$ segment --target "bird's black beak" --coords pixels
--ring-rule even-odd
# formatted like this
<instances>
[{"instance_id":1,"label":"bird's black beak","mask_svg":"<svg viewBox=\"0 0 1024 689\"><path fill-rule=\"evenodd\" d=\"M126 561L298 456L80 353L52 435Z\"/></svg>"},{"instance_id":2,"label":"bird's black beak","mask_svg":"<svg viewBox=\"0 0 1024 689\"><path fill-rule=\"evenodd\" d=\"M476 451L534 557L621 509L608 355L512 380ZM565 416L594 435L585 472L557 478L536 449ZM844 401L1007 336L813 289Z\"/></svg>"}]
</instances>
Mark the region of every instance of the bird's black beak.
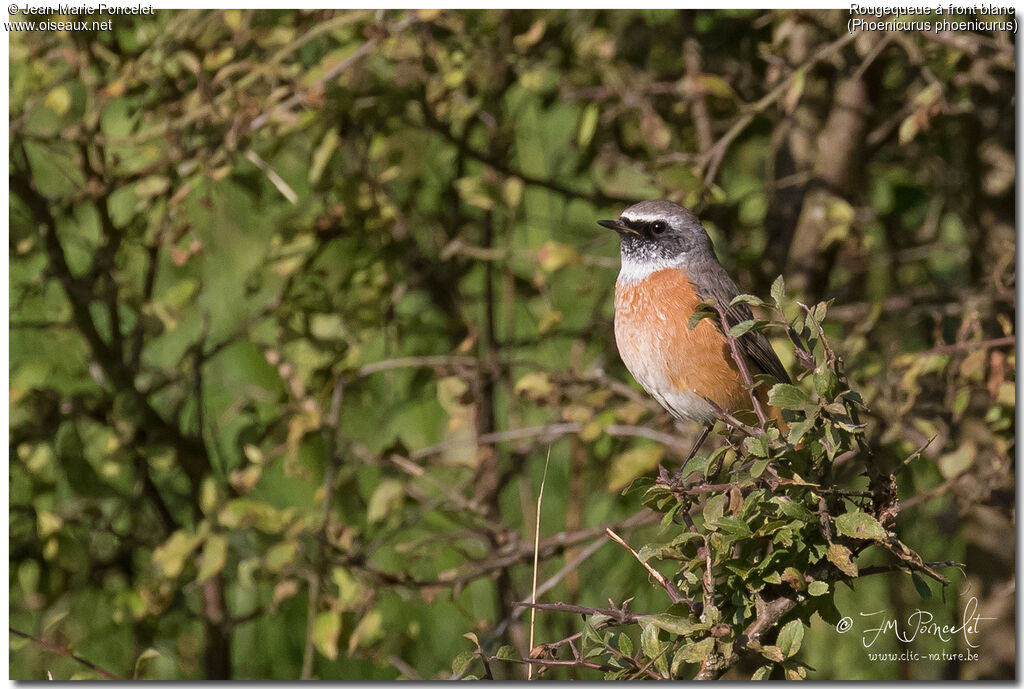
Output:
<instances>
[{"instance_id":1,"label":"bird's black beak","mask_svg":"<svg viewBox=\"0 0 1024 689\"><path fill-rule=\"evenodd\" d=\"M619 220L598 220L596 223L603 227L614 230L620 234L625 233L640 234L626 225Z\"/></svg>"}]
</instances>

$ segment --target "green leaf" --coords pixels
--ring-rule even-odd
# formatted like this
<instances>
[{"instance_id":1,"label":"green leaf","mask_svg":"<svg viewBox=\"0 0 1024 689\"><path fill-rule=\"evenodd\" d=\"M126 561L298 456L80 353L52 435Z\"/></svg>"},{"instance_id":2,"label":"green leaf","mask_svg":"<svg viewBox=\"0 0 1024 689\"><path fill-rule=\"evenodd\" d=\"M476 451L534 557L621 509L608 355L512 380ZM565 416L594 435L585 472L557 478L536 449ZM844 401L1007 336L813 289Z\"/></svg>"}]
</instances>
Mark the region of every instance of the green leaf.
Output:
<instances>
[{"instance_id":1,"label":"green leaf","mask_svg":"<svg viewBox=\"0 0 1024 689\"><path fill-rule=\"evenodd\" d=\"M794 385L785 383L777 383L769 392L768 404L784 409L802 409L812 402L804 391Z\"/></svg>"},{"instance_id":2,"label":"green leaf","mask_svg":"<svg viewBox=\"0 0 1024 689\"><path fill-rule=\"evenodd\" d=\"M666 543L651 543L643 545L638 552L638 559L642 562L646 562L652 558L667 559L680 559L684 557L682 546L690 540L703 538L699 533L687 531L683 531L671 541Z\"/></svg>"},{"instance_id":3,"label":"green leaf","mask_svg":"<svg viewBox=\"0 0 1024 689\"><path fill-rule=\"evenodd\" d=\"M805 576L798 570L794 567L789 566L785 568L781 576L781 579L792 587L795 591L803 591L806 587Z\"/></svg>"},{"instance_id":4,"label":"green leaf","mask_svg":"<svg viewBox=\"0 0 1024 689\"><path fill-rule=\"evenodd\" d=\"M162 656L157 648L148 648L139 655L135 662L133 673L133 679L139 679L139 675L141 668L145 663L145 661Z\"/></svg>"},{"instance_id":5,"label":"green leaf","mask_svg":"<svg viewBox=\"0 0 1024 689\"><path fill-rule=\"evenodd\" d=\"M628 657L632 657L634 650L632 640L626 632L622 632L619 634L618 643L619 651L624 655Z\"/></svg>"},{"instance_id":6,"label":"green leaf","mask_svg":"<svg viewBox=\"0 0 1024 689\"><path fill-rule=\"evenodd\" d=\"M664 645L659 638L659 628L652 622L644 621L641 628L641 649L644 655L650 659L657 657L662 651Z\"/></svg>"},{"instance_id":7,"label":"green leaf","mask_svg":"<svg viewBox=\"0 0 1024 689\"><path fill-rule=\"evenodd\" d=\"M791 657L797 653L800 649L804 633L804 628L801 621L797 619L786 624L779 632L776 644L786 657Z\"/></svg>"},{"instance_id":8,"label":"green leaf","mask_svg":"<svg viewBox=\"0 0 1024 689\"><path fill-rule=\"evenodd\" d=\"M739 294L730 301L730 306L734 306L738 304L743 303L759 306L763 306L765 302L757 296L748 294Z\"/></svg>"},{"instance_id":9,"label":"green leaf","mask_svg":"<svg viewBox=\"0 0 1024 689\"><path fill-rule=\"evenodd\" d=\"M829 368L823 370L817 371L813 374L813 380L815 391L821 399L828 401L833 400L837 394L838 384L838 380L834 371Z\"/></svg>"},{"instance_id":10,"label":"green leaf","mask_svg":"<svg viewBox=\"0 0 1024 689\"><path fill-rule=\"evenodd\" d=\"M923 599L927 599L931 598L931 591L926 581L915 573L911 573L912 581L918 593Z\"/></svg>"},{"instance_id":11,"label":"green leaf","mask_svg":"<svg viewBox=\"0 0 1024 689\"><path fill-rule=\"evenodd\" d=\"M770 291L771 296L777 307L781 308L785 297L785 287L783 275L779 275L771 286Z\"/></svg>"},{"instance_id":12,"label":"green leaf","mask_svg":"<svg viewBox=\"0 0 1024 689\"><path fill-rule=\"evenodd\" d=\"M475 657L475 652L471 651L463 651L456 656L452 662L452 674L457 676L463 673Z\"/></svg>"},{"instance_id":13,"label":"green leaf","mask_svg":"<svg viewBox=\"0 0 1024 689\"><path fill-rule=\"evenodd\" d=\"M679 652L682 661L692 663L700 663L713 651L714 647L715 639L710 637L686 645L681 648Z\"/></svg>"},{"instance_id":14,"label":"green leaf","mask_svg":"<svg viewBox=\"0 0 1024 689\"><path fill-rule=\"evenodd\" d=\"M812 429L815 424L816 420L815 416L811 416L801 421L795 422L790 425L789 431L787 437L788 442L793 445L799 444L806 434Z\"/></svg>"},{"instance_id":15,"label":"green leaf","mask_svg":"<svg viewBox=\"0 0 1024 689\"><path fill-rule=\"evenodd\" d=\"M326 167L338 145L339 139L338 131L334 126L328 129L314 152L310 168L308 174L308 181L312 184L316 184L320 179Z\"/></svg>"},{"instance_id":16,"label":"green leaf","mask_svg":"<svg viewBox=\"0 0 1024 689\"><path fill-rule=\"evenodd\" d=\"M854 538L864 540L878 540L882 541L888 538L887 532L876 519L864 512L856 511L840 515L836 520L837 531L842 534Z\"/></svg>"},{"instance_id":17,"label":"green leaf","mask_svg":"<svg viewBox=\"0 0 1024 689\"><path fill-rule=\"evenodd\" d=\"M160 301L172 308L177 309L182 308L199 292L200 284L198 280L193 278L187 278L177 282L161 294Z\"/></svg>"},{"instance_id":18,"label":"green leaf","mask_svg":"<svg viewBox=\"0 0 1024 689\"><path fill-rule=\"evenodd\" d=\"M817 580L810 583L807 590L810 595L816 597L826 594L829 590L829 586L827 582Z\"/></svg>"},{"instance_id":19,"label":"green leaf","mask_svg":"<svg viewBox=\"0 0 1024 689\"><path fill-rule=\"evenodd\" d=\"M712 522L720 517L724 514L724 510L727 504L727 496L724 494L717 494L708 498L703 507L702 513L706 522Z\"/></svg>"},{"instance_id":20,"label":"green leaf","mask_svg":"<svg viewBox=\"0 0 1024 689\"><path fill-rule=\"evenodd\" d=\"M834 626L841 620L842 616L835 604L833 597L827 596L818 598L815 602L815 610L824 622L829 625Z\"/></svg>"},{"instance_id":21,"label":"green leaf","mask_svg":"<svg viewBox=\"0 0 1024 689\"><path fill-rule=\"evenodd\" d=\"M485 187L481 178L474 176L469 176L455 180L453 184L461 199L471 206L487 211L493 210L496 203Z\"/></svg>"},{"instance_id":22,"label":"green leaf","mask_svg":"<svg viewBox=\"0 0 1024 689\"><path fill-rule=\"evenodd\" d=\"M751 680L769 680L773 666L771 665L763 665L756 669L752 675Z\"/></svg>"},{"instance_id":23,"label":"green leaf","mask_svg":"<svg viewBox=\"0 0 1024 689\"><path fill-rule=\"evenodd\" d=\"M688 328L692 330L697 327L700 321L707 318L717 317L717 314L714 309L706 307L702 305L698 305L694 312L688 320Z\"/></svg>"},{"instance_id":24,"label":"green leaf","mask_svg":"<svg viewBox=\"0 0 1024 689\"><path fill-rule=\"evenodd\" d=\"M841 544L834 543L829 546L827 556L829 561L845 574L851 577L857 577L859 573L858 567L852 558L852 553L849 548Z\"/></svg>"},{"instance_id":25,"label":"green leaf","mask_svg":"<svg viewBox=\"0 0 1024 689\"><path fill-rule=\"evenodd\" d=\"M649 618L652 624L661 629L670 633L685 636L706 629L706 624L693 622L685 618L667 613L660 613Z\"/></svg>"},{"instance_id":26,"label":"green leaf","mask_svg":"<svg viewBox=\"0 0 1024 689\"><path fill-rule=\"evenodd\" d=\"M496 657L505 660L516 659L520 656L514 647L506 644L500 647L496 653Z\"/></svg>"},{"instance_id":27,"label":"green leaf","mask_svg":"<svg viewBox=\"0 0 1024 689\"><path fill-rule=\"evenodd\" d=\"M751 535L751 531L747 523L738 517L723 517L715 521L715 525L717 529L737 539L747 538Z\"/></svg>"},{"instance_id":28,"label":"green leaf","mask_svg":"<svg viewBox=\"0 0 1024 689\"><path fill-rule=\"evenodd\" d=\"M761 655L769 660L780 663L785 660L785 656L781 649L778 646L773 645L769 646L763 646L761 649Z\"/></svg>"},{"instance_id":29,"label":"green leaf","mask_svg":"<svg viewBox=\"0 0 1024 689\"><path fill-rule=\"evenodd\" d=\"M787 496L774 496L770 502L776 505L781 513L794 519L806 522L817 521L817 516L801 503L794 500Z\"/></svg>"},{"instance_id":30,"label":"green leaf","mask_svg":"<svg viewBox=\"0 0 1024 689\"><path fill-rule=\"evenodd\" d=\"M766 437L763 435L758 436L753 436L745 438L743 444L744 450L748 453L756 457L768 458L769 448Z\"/></svg>"},{"instance_id":31,"label":"green leaf","mask_svg":"<svg viewBox=\"0 0 1024 689\"><path fill-rule=\"evenodd\" d=\"M729 336L738 337L758 327L763 326L763 322L755 319L742 321L731 327L729 331Z\"/></svg>"},{"instance_id":32,"label":"green leaf","mask_svg":"<svg viewBox=\"0 0 1024 689\"><path fill-rule=\"evenodd\" d=\"M313 644L320 653L330 660L336 660L338 655L338 639L341 629L341 616L339 612L328 611L318 614L314 621L312 636Z\"/></svg>"}]
</instances>

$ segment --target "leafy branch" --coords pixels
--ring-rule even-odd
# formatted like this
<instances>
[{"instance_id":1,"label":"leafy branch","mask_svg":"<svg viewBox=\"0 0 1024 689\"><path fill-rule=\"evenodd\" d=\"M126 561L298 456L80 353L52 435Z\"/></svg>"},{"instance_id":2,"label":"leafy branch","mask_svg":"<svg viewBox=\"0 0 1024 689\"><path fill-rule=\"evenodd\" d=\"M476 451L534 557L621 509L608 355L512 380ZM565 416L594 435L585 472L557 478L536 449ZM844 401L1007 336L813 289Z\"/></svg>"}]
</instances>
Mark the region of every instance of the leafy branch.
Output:
<instances>
[{"instance_id":1,"label":"leafy branch","mask_svg":"<svg viewBox=\"0 0 1024 689\"><path fill-rule=\"evenodd\" d=\"M744 321L727 330L734 356L755 401L754 382L739 355L736 338L749 330L770 328L784 332L802 369L795 383L776 383L766 399L781 412L782 423L762 411L756 427L719 408L721 422L730 430L720 447L693 460L679 481L662 469L657 479L638 478L627 491L662 517L663 539L635 550L610 531L608 536L628 549L652 577L652 584L669 592L671 604L665 611L641 614L612 609L560 604L538 604L538 609L585 614L584 631L534 649L527 662L602 670L609 679L627 679L641 674L666 679L715 679L746 657L759 657L764 663L754 676L765 678L777 667L789 678L804 678L808 667L797 658L805 627L814 613L833 625L841 618L833 600L838 583L851 584L863 576L896 571L908 572L920 589L928 589L921 576L945 585L949 580L937 570L957 563L927 563L891 529L897 503L895 477L880 470L864 439L866 425L858 421L864 408L860 395L849 387L842 361L829 342L822 325L829 304L802 305L794 319L785 318L786 288L780 278L772 287L773 304L745 294L735 298L765 309L772 318ZM859 475L839 485L831 469L838 460L859 463ZM894 563L860 569L857 560L871 549L886 553ZM676 574L667 578L648 563L655 560L673 564ZM713 305L694 317L724 317L719 306ZM627 630L639 627L641 644L635 649ZM555 657L566 648L572 658Z\"/></svg>"}]
</instances>

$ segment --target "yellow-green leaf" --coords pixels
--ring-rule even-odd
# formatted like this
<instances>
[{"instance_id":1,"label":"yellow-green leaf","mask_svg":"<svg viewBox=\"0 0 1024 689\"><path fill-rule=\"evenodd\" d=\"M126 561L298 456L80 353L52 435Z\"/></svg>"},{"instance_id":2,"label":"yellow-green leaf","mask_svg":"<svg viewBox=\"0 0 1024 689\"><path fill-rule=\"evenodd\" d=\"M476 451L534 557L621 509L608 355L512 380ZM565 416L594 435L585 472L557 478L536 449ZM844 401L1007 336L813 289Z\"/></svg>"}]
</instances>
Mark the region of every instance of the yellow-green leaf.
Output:
<instances>
[{"instance_id":1,"label":"yellow-green leaf","mask_svg":"<svg viewBox=\"0 0 1024 689\"><path fill-rule=\"evenodd\" d=\"M853 538L865 540L885 540L888 536L887 532L875 518L865 512L855 511L840 515L836 520L837 531L842 534Z\"/></svg>"},{"instance_id":2,"label":"yellow-green leaf","mask_svg":"<svg viewBox=\"0 0 1024 689\"><path fill-rule=\"evenodd\" d=\"M938 459L938 463L939 469L945 479L952 478L966 471L973 463L977 452L976 447L973 442L965 442L953 452L945 454Z\"/></svg>"},{"instance_id":3,"label":"yellow-green leaf","mask_svg":"<svg viewBox=\"0 0 1024 689\"><path fill-rule=\"evenodd\" d=\"M580 117L577 133L577 140L580 148L586 148L591 142L596 131L599 115L599 110L597 104L589 104L583 111Z\"/></svg>"},{"instance_id":4,"label":"yellow-green leaf","mask_svg":"<svg viewBox=\"0 0 1024 689\"><path fill-rule=\"evenodd\" d=\"M846 575L852 577L857 577L859 573L858 567L852 558L852 553L849 548L843 545L834 543L829 546L827 556L830 562Z\"/></svg>"},{"instance_id":5,"label":"yellow-green leaf","mask_svg":"<svg viewBox=\"0 0 1024 689\"><path fill-rule=\"evenodd\" d=\"M400 481L393 479L384 479L377 487L371 497L367 509L367 522L371 524L382 520L396 507L401 504L404 494L404 488Z\"/></svg>"},{"instance_id":6,"label":"yellow-green leaf","mask_svg":"<svg viewBox=\"0 0 1024 689\"><path fill-rule=\"evenodd\" d=\"M382 622L382 613L376 608L367 613L357 624L350 637L348 647L349 653L352 653L356 648L360 648L368 646L383 637Z\"/></svg>"},{"instance_id":7,"label":"yellow-green leaf","mask_svg":"<svg viewBox=\"0 0 1024 689\"><path fill-rule=\"evenodd\" d=\"M546 23L544 19L537 19L531 25L526 32L518 35L513 38L513 46L517 52L524 52L526 49L540 41L544 34L546 27Z\"/></svg>"},{"instance_id":8,"label":"yellow-green leaf","mask_svg":"<svg viewBox=\"0 0 1024 689\"><path fill-rule=\"evenodd\" d=\"M338 145L339 137L337 130L331 126L327 131L314 152L308 176L309 183L314 184L319 181L326 167Z\"/></svg>"},{"instance_id":9,"label":"yellow-green leaf","mask_svg":"<svg viewBox=\"0 0 1024 689\"><path fill-rule=\"evenodd\" d=\"M524 394L533 398L544 398L551 394L554 388L547 375L541 372L532 372L524 375L517 381L514 387L514 391L518 394Z\"/></svg>"},{"instance_id":10,"label":"yellow-green leaf","mask_svg":"<svg viewBox=\"0 0 1024 689\"><path fill-rule=\"evenodd\" d=\"M319 652L331 661L336 660L338 655L338 639L341 629L341 616L340 612L327 611L319 614L314 621L312 637L314 645Z\"/></svg>"},{"instance_id":11,"label":"yellow-green leaf","mask_svg":"<svg viewBox=\"0 0 1024 689\"><path fill-rule=\"evenodd\" d=\"M61 529L63 525L63 519L59 516L51 512L44 510L38 510L36 522L37 532L40 539L44 540Z\"/></svg>"},{"instance_id":12,"label":"yellow-green leaf","mask_svg":"<svg viewBox=\"0 0 1024 689\"><path fill-rule=\"evenodd\" d=\"M613 491L619 491L636 478L657 467L664 455L664 448L660 445L644 445L629 450L615 457L608 472L608 490Z\"/></svg>"},{"instance_id":13,"label":"yellow-green leaf","mask_svg":"<svg viewBox=\"0 0 1024 689\"><path fill-rule=\"evenodd\" d=\"M537 259L542 269L549 272L553 272L563 267L579 261L579 254L576 249L568 245L557 242L553 240L549 240L538 250Z\"/></svg>"},{"instance_id":14,"label":"yellow-green leaf","mask_svg":"<svg viewBox=\"0 0 1024 689\"><path fill-rule=\"evenodd\" d=\"M221 534L212 534L207 539L204 545L199 566L199 570L196 581L200 583L219 573L226 563L227 557L227 538Z\"/></svg>"},{"instance_id":15,"label":"yellow-green leaf","mask_svg":"<svg viewBox=\"0 0 1024 689\"><path fill-rule=\"evenodd\" d=\"M50 91L45 98L44 102L47 107L59 115L64 115L70 110L71 98L68 89L63 86L59 86Z\"/></svg>"},{"instance_id":16,"label":"yellow-green leaf","mask_svg":"<svg viewBox=\"0 0 1024 689\"><path fill-rule=\"evenodd\" d=\"M275 545L268 550L264 559L264 564L267 569L272 572L278 572L286 565L294 560L297 552L297 544L293 541L286 541Z\"/></svg>"},{"instance_id":17,"label":"yellow-green leaf","mask_svg":"<svg viewBox=\"0 0 1024 689\"><path fill-rule=\"evenodd\" d=\"M185 559L202 540L201 536L186 534L183 530L178 530L165 542L153 550L152 561L166 578L175 578L180 575L184 567Z\"/></svg>"}]
</instances>

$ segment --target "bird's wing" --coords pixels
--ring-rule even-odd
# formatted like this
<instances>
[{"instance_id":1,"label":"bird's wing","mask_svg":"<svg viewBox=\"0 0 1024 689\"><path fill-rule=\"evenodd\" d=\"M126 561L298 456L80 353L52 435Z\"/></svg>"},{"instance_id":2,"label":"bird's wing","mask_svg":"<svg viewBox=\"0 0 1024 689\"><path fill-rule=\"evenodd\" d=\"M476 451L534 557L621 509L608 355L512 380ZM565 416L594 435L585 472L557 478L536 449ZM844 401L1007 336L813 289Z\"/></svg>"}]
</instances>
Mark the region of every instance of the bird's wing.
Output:
<instances>
[{"instance_id":1,"label":"bird's wing","mask_svg":"<svg viewBox=\"0 0 1024 689\"><path fill-rule=\"evenodd\" d=\"M730 307L731 300L741 292L723 268L715 261L709 261L702 269L693 271L694 281L698 294L703 301L713 297L725 314L725 319L730 328L739 323L753 318L752 311L746 303L740 303ZM760 331L749 331L737 338L737 343L756 369L750 373L766 373L774 377L777 381L787 383L791 382L790 376L776 354L767 338ZM719 318L714 318L715 326L722 330Z\"/></svg>"}]
</instances>

